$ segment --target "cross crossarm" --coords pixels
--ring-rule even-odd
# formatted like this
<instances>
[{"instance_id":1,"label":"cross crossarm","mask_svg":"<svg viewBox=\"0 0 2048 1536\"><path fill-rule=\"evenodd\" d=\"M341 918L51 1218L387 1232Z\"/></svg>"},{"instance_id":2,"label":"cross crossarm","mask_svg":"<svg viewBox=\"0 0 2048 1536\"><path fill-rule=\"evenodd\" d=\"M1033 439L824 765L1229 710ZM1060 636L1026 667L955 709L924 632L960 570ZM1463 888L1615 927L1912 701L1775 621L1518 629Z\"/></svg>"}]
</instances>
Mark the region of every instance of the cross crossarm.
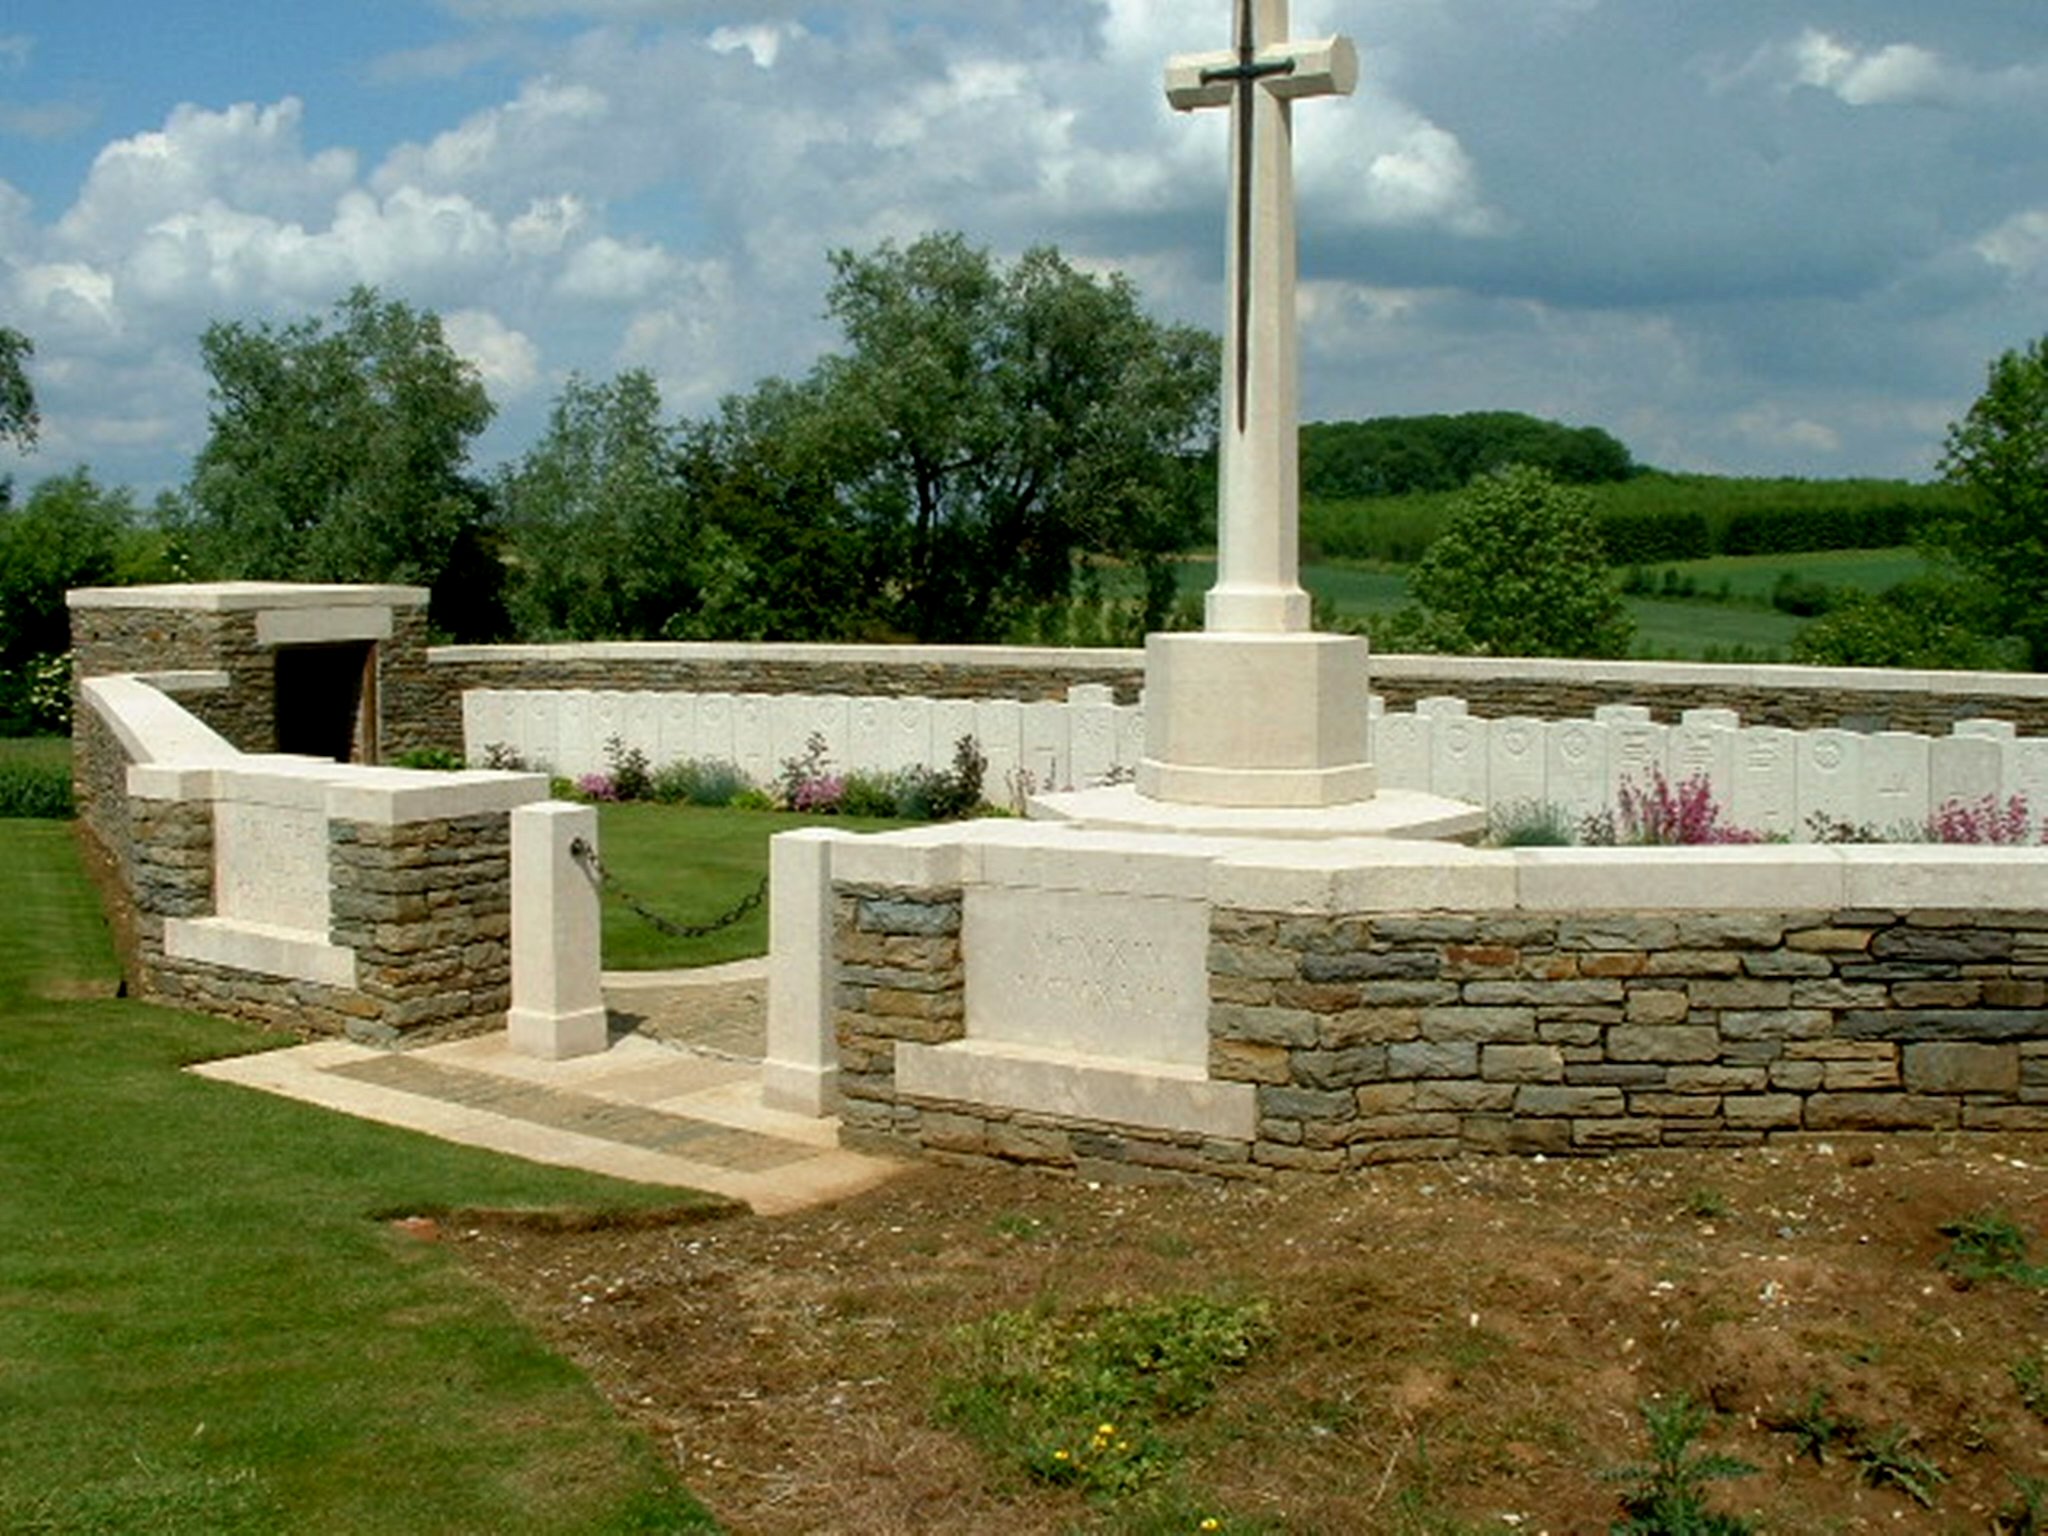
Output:
<instances>
[{"instance_id":1,"label":"cross crossarm","mask_svg":"<svg viewBox=\"0 0 2048 1536\"><path fill-rule=\"evenodd\" d=\"M1177 57L1166 68L1166 94L1172 108L1182 111L1231 105L1239 82L1252 77L1277 97L1288 99L1324 95L1350 95L1356 88L1359 70L1355 45L1349 37L1337 36L1315 41L1277 44L1256 51L1248 68L1237 52L1230 50Z\"/></svg>"}]
</instances>

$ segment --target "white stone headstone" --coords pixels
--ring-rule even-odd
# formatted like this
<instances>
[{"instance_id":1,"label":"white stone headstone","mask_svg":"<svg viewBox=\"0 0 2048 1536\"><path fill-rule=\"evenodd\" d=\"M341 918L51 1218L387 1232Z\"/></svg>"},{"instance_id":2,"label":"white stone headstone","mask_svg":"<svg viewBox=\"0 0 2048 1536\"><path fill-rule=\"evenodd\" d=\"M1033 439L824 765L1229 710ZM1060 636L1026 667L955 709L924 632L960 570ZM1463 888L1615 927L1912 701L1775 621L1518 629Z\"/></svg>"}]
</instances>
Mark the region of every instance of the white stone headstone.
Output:
<instances>
[{"instance_id":1,"label":"white stone headstone","mask_svg":"<svg viewBox=\"0 0 2048 1536\"><path fill-rule=\"evenodd\" d=\"M1492 722L1488 732L1489 767L1488 771L1489 805L1496 808L1512 804L1541 803L1548 799L1545 722L1524 717L1509 717Z\"/></svg>"},{"instance_id":2,"label":"white stone headstone","mask_svg":"<svg viewBox=\"0 0 2048 1536\"><path fill-rule=\"evenodd\" d=\"M758 694L742 694L733 701L733 759L745 776L756 786L765 787L773 782L780 766L774 756L772 732L772 696Z\"/></svg>"},{"instance_id":3,"label":"white stone headstone","mask_svg":"<svg viewBox=\"0 0 2048 1536\"><path fill-rule=\"evenodd\" d=\"M1432 721L1432 789L1437 794L1483 806L1490 804L1488 789L1489 760L1488 741L1490 723L1460 713L1441 715Z\"/></svg>"},{"instance_id":4,"label":"white stone headstone","mask_svg":"<svg viewBox=\"0 0 2048 1536\"><path fill-rule=\"evenodd\" d=\"M559 694L557 711L558 753L556 772L572 778L599 772L604 766L601 744L592 734L594 719L591 693L586 690L565 690Z\"/></svg>"},{"instance_id":5,"label":"white stone headstone","mask_svg":"<svg viewBox=\"0 0 2048 1536\"><path fill-rule=\"evenodd\" d=\"M1798 738L1797 765L1797 820L1803 829L1815 818L1858 825L1861 817L1862 738L1856 733L1834 728L1802 732Z\"/></svg>"},{"instance_id":6,"label":"white stone headstone","mask_svg":"<svg viewBox=\"0 0 2048 1536\"><path fill-rule=\"evenodd\" d=\"M1592 720L1570 720L1547 723L1545 730L1546 798L1574 823L1605 810L1611 805L1608 763L1608 726Z\"/></svg>"},{"instance_id":7,"label":"white stone headstone","mask_svg":"<svg viewBox=\"0 0 2048 1536\"><path fill-rule=\"evenodd\" d=\"M1433 720L1429 715L1401 712L1383 715L1375 724L1374 747L1375 761L1383 788L1433 792Z\"/></svg>"},{"instance_id":8,"label":"white stone headstone","mask_svg":"<svg viewBox=\"0 0 2048 1536\"><path fill-rule=\"evenodd\" d=\"M1040 789L1065 790L1073 787L1070 765L1069 721L1067 706L1056 701L1033 701L1021 706L1020 761Z\"/></svg>"},{"instance_id":9,"label":"white stone headstone","mask_svg":"<svg viewBox=\"0 0 2048 1536\"><path fill-rule=\"evenodd\" d=\"M690 693L664 693L657 696L658 739L657 762L664 765L692 760L700 756L697 737L697 695Z\"/></svg>"},{"instance_id":10,"label":"white stone headstone","mask_svg":"<svg viewBox=\"0 0 2048 1536\"><path fill-rule=\"evenodd\" d=\"M695 726L697 759L708 762L736 763L735 732L735 701L732 695L720 692L698 695Z\"/></svg>"},{"instance_id":11,"label":"white stone headstone","mask_svg":"<svg viewBox=\"0 0 2048 1536\"><path fill-rule=\"evenodd\" d=\"M984 782L986 799L999 806L1021 804L1023 797L1019 792L1022 770L1022 707L1016 700L975 700L974 730L987 763ZM1034 790L1045 786L1033 785Z\"/></svg>"},{"instance_id":12,"label":"white stone headstone","mask_svg":"<svg viewBox=\"0 0 2048 1536\"><path fill-rule=\"evenodd\" d=\"M2004 764L2004 744L1998 737L1958 734L1933 740L1930 745L1930 775L1929 810L1934 813L1947 803L1976 804L2000 796Z\"/></svg>"},{"instance_id":13,"label":"white stone headstone","mask_svg":"<svg viewBox=\"0 0 2048 1536\"><path fill-rule=\"evenodd\" d=\"M1931 772L1930 742L1925 736L1903 732L1880 732L1862 739L1860 821L1889 835L1896 830L1918 831L1925 824L1930 808Z\"/></svg>"},{"instance_id":14,"label":"white stone headstone","mask_svg":"<svg viewBox=\"0 0 2048 1536\"><path fill-rule=\"evenodd\" d=\"M1768 836L1793 836L1801 830L1797 786L1797 733L1781 727L1745 727L1738 733L1733 766L1733 784L1728 803L1730 824Z\"/></svg>"}]
</instances>

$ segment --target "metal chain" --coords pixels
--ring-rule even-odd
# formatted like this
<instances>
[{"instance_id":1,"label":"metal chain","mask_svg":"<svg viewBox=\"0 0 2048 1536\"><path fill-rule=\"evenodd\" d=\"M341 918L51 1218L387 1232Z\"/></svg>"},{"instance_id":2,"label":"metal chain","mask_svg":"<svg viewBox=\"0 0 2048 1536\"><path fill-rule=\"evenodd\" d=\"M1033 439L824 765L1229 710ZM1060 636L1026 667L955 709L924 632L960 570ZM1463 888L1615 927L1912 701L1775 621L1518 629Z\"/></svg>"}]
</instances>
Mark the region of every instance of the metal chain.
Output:
<instances>
[{"instance_id":1,"label":"metal chain","mask_svg":"<svg viewBox=\"0 0 2048 1536\"><path fill-rule=\"evenodd\" d=\"M702 938L736 924L762 905L769 891L769 879L764 875L757 887L725 913L705 923L690 925L679 924L652 909L626 889L604 865L588 842L580 837L573 840L569 849L571 856L595 875L601 885L637 916L667 936L680 939Z\"/></svg>"}]
</instances>

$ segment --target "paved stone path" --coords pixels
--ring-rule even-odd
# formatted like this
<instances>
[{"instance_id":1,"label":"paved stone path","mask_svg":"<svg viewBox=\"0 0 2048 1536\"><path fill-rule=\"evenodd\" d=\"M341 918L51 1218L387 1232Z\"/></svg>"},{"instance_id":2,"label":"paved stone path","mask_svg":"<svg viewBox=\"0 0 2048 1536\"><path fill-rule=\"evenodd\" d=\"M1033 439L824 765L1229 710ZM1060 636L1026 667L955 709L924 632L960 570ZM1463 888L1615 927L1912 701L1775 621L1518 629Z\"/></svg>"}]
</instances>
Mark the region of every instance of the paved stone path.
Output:
<instances>
[{"instance_id":1,"label":"paved stone path","mask_svg":"<svg viewBox=\"0 0 2048 1536\"><path fill-rule=\"evenodd\" d=\"M200 1065L194 1072L462 1143L632 1180L693 1188L742 1199L764 1216L786 1212L870 1189L903 1165L840 1150L836 1123L767 1109L760 1101L765 981L758 961L702 973L644 977L608 976L605 991L617 1025L611 1047L601 1055L551 1063L513 1054L503 1033L394 1052L334 1039Z\"/></svg>"}]
</instances>

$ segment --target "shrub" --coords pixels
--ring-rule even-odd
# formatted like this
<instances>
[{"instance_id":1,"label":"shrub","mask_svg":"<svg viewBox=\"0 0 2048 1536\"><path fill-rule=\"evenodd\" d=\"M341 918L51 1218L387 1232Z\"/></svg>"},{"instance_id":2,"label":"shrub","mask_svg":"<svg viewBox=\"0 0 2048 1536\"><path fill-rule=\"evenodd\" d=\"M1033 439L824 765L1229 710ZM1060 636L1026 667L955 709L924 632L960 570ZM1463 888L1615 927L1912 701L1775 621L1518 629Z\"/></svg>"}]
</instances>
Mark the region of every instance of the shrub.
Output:
<instances>
[{"instance_id":1,"label":"shrub","mask_svg":"<svg viewBox=\"0 0 2048 1536\"><path fill-rule=\"evenodd\" d=\"M787 810L829 814L840 809L844 786L844 777L827 772L829 757L827 742L822 733L813 731L809 736L803 752L783 761L776 782L779 799Z\"/></svg>"},{"instance_id":2,"label":"shrub","mask_svg":"<svg viewBox=\"0 0 2048 1536\"><path fill-rule=\"evenodd\" d=\"M652 779L648 757L639 747L628 747L618 735L608 738L604 746L614 798L621 801L634 801L649 798L652 788Z\"/></svg>"},{"instance_id":3,"label":"shrub","mask_svg":"<svg viewBox=\"0 0 2048 1536\"><path fill-rule=\"evenodd\" d=\"M1507 802L1494 807L1489 812L1487 842L1496 847L1570 846L1576 841L1574 824L1568 813L1552 802L1532 799Z\"/></svg>"},{"instance_id":4,"label":"shrub","mask_svg":"<svg viewBox=\"0 0 2048 1536\"><path fill-rule=\"evenodd\" d=\"M665 765L651 776L651 790L653 798L664 803L686 803L709 807L730 806L750 785L745 775L733 762L717 759L688 759Z\"/></svg>"},{"instance_id":5,"label":"shrub","mask_svg":"<svg viewBox=\"0 0 2048 1536\"><path fill-rule=\"evenodd\" d=\"M432 771L457 771L466 767L462 754L449 749L440 747L420 747L405 750L395 755L392 760L394 766L408 769Z\"/></svg>"}]
</instances>

